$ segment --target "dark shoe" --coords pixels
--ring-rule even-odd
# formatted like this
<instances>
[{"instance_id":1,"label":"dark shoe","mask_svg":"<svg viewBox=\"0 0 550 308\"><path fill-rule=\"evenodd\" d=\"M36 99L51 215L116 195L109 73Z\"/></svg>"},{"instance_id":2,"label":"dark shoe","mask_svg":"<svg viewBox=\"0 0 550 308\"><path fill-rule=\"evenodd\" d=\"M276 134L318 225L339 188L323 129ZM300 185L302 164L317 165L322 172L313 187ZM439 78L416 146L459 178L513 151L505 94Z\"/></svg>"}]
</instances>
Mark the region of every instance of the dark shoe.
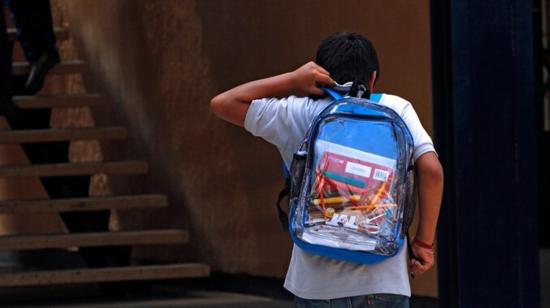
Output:
<instances>
[{"instance_id":1,"label":"dark shoe","mask_svg":"<svg viewBox=\"0 0 550 308\"><path fill-rule=\"evenodd\" d=\"M54 56L47 52L45 52L32 64L30 73L25 85L25 91L27 95L33 95L41 90L44 84L45 78L49 70L59 63L59 58Z\"/></svg>"},{"instance_id":2,"label":"dark shoe","mask_svg":"<svg viewBox=\"0 0 550 308\"><path fill-rule=\"evenodd\" d=\"M15 116L20 112L20 108L15 104L11 98L11 97L0 98L0 116L4 115L5 116Z\"/></svg>"}]
</instances>

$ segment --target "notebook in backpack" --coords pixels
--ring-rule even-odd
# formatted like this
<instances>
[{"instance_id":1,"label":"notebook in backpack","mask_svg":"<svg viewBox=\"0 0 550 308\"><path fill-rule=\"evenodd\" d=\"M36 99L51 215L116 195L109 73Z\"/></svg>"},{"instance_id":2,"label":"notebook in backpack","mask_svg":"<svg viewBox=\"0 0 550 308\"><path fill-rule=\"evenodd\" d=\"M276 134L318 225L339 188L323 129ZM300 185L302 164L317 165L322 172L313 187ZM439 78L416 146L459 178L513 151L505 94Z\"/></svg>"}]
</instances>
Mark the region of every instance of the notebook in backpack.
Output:
<instances>
[{"instance_id":1,"label":"notebook in backpack","mask_svg":"<svg viewBox=\"0 0 550 308\"><path fill-rule=\"evenodd\" d=\"M336 99L314 119L300 148L295 154L290 171L290 193L289 198L290 212L289 231L295 244L310 253L362 264L373 264L395 255L404 244L404 238L414 211L414 205L412 201L414 173L412 164L413 142L410 132L399 115L390 108L377 104L382 94L372 94L370 99L341 97L331 89L326 90Z\"/></svg>"}]
</instances>

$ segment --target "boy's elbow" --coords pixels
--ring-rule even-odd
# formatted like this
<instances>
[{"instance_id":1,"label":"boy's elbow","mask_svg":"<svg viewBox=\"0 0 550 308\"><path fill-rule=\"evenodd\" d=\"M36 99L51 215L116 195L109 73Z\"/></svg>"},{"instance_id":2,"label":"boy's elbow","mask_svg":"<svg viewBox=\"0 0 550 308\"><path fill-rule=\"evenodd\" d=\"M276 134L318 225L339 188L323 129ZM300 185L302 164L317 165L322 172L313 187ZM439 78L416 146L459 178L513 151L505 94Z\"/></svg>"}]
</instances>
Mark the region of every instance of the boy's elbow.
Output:
<instances>
[{"instance_id":1,"label":"boy's elbow","mask_svg":"<svg viewBox=\"0 0 550 308\"><path fill-rule=\"evenodd\" d=\"M443 183L444 181L444 172L442 167L438 160L429 170L430 177L435 181Z\"/></svg>"},{"instance_id":2,"label":"boy's elbow","mask_svg":"<svg viewBox=\"0 0 550 308\"><path fill-rule=\"evenodd\" d=\"M210 104L210 108L213 114L219 118L226 121L239 126L244 126L244 122L248 108L248 104L244 104L234 100L232 97L222 93L211 99Z\"/></svg>"},{"instance_id":3,"label":"boy's elbow","mask_svg":"<svg viewBox=\"0 0 550 308\"><path fill-rule=\"evenodd\" d=\"M439 161L436 155L432 153L427 154L429 155L424 155L419 158L418 165L418 170L420 177L428 178L435 182L439 182L443 183L444 179L444 172L442 166Z\"/></svg>"},{"instance_id":4,"label":"boy's elbow","mask_svg":"<svg viewBox=\"0 0 550 308\"><path fill-rule=\"evenodd\" d=\"M214 115L215 114L218 117L223 117L225 106L223 105L225 105L221 94L220 94L211 99L210 104L210 109Z\"/></svg>"},{"instance_id":5,"label":"boy's elbow","mask_svg":"<svg viewBox=\"0 0 550 308\"><path fill-rule=\"evenodd\" d=\"M444 174L443 169L439 161L438 161L428 168L425 172L429 178L430 178L433 183L441 183L441 185L444 181Z\"/></svg>"}]
</instances>

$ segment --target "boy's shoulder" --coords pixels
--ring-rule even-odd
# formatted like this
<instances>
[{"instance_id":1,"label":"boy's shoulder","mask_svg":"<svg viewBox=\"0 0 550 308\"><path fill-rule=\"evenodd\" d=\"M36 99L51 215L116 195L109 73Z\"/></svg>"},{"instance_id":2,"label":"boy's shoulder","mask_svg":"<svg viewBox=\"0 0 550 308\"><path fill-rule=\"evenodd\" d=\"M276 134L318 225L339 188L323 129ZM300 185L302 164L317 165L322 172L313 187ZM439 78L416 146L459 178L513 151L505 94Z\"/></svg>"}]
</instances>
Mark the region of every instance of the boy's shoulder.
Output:
<instances>
[{"instance_id":1,"label":"boy's shoulder","mask_svg":"<svg viewBox=\"0 0 550 308\"><path fill-rule=\"evenodd\" d=\"M389 104L391 104L399 107L403 107L411 104L409 101L399 96L393 94L383 93L381 98L380 103Z\"/></svg>"},{"instance_id":2,"label":"boy's shoulder","mask_svg":"<svg viewBox=\"0 0 550 308\"><path fill-rule=\"evenodd\" d=\"M321 111L333 101L330 97L318 97L320 98L310 97L288 96L279 99L273 98L262 99L262 103L270 105L273 109L277 109L278 113L283 114L286 116L292 115L307 118L313 116Z\"/></svg>"},{"instance_id":3,"label":"boy's shoulder","mask_svg":"<svg viewBox=\"0 0 550 308\"><path fill-rule=\"evenodd\" d=\"M257 99L252 101L253 104L271 104L275 103L282 106L289 105L299 105L303 107L308 107L315 106L319 102L329 102L332 100L328 97L307 97L309 96L304 97L291 95L292 96L288 96L280 98L268 97ZM276 106L278 105L273 105Z\"/></svg>"},{"instance_id":4,"label":"boy's shoulder","mask_svg":"<svg viewBox=\"0 0 550 308\"><path fill-rule=\"evenodd\" d=\"M399 96L391 94L384 93L381 98L379 102L380 104L390 108L394 110L397 113L402 116L405 109L412 107L412 104L407 100Z\"/></svg>"}]
</instances>

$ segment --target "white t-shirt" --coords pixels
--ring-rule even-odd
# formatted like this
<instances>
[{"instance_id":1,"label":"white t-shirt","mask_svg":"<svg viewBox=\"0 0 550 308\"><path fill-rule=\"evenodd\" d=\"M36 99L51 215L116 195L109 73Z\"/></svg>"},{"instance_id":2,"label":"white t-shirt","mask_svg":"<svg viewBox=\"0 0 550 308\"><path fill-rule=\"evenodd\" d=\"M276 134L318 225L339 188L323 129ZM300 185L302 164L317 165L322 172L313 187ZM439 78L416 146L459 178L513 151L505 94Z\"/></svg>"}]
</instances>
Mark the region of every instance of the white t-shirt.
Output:
<instances>
[{"instance_id":1,"label":"white t-shirt","mask_svg":"<svg viewBox=\"0 0 550 308\"><path fill-rule=\"evenodd\" d=\"M327 299L381 293L398 294L410 297L411 291L408 277L406 245L395 256L375 265L368 265L356 264L311 254L294 245L284 287L297 296L308 299ZM286 165L290 166L294 152L298 149L313 119L332 101L328 98L316 101L306 97L299 97L292 96L282 99L266 98L252 101L248 110L243 127L254 135L263 138L277 147ZM392 109L401 116L408 127L414 141L414 160L426 152L435 151L431 139L422 126L418 117L411 104L398 96L383 94L379 103Z\"/></svg>"}]
</instances>

